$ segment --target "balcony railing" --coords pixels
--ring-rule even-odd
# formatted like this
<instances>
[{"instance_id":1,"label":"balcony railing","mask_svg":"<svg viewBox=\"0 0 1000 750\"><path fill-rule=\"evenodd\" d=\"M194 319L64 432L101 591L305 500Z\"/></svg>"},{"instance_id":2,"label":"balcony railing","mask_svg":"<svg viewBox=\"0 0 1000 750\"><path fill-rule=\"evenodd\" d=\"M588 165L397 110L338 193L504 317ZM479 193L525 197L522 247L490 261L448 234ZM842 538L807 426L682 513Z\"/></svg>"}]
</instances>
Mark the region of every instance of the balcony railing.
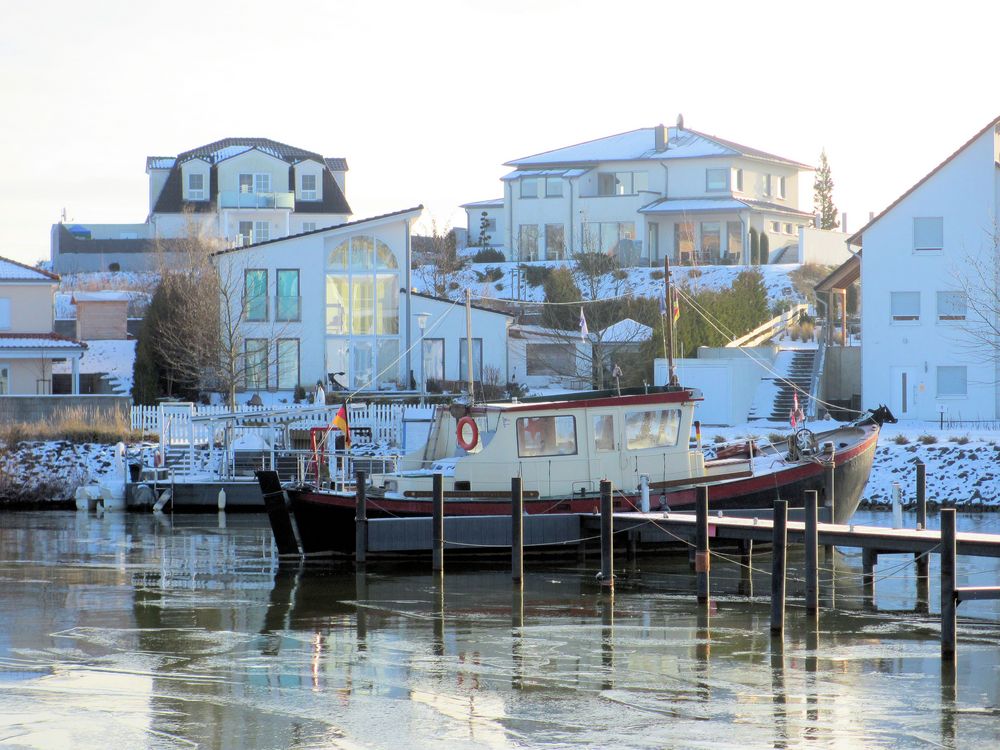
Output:
<instances>
[{"instance_id":1,"label":"balcony railing","mask_svg":"<svg viewBox=\"0 0 1000 750\"><path fill-rule=\"evenodd\" d=\"M275 322L296 322L301 320L301 296L281 296L247 295L243 299L245 319L249 322L268 322L272 313Z\"/></svg>"},{"instance_id":2,"label":"balcony railing","mask_svg":"<svg viewBox=\"0 0 1000 750\"><path fill-rule=\"evenodd\" d=\"M254 192L220 191L218 198L220 208L239 209L294 209L295 199L294 192Z\"/></svg>"}]
</instances>

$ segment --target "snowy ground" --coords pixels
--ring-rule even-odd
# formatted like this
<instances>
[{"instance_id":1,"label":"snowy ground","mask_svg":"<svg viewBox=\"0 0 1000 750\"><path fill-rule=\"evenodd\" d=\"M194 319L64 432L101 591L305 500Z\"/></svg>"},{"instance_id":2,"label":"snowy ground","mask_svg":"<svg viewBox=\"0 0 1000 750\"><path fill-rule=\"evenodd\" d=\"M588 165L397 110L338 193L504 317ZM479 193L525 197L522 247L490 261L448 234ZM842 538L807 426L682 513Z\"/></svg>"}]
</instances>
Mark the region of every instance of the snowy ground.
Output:
<instances>
[{"instance_id":1,"label":"snowy ground","mask_svg":"<svg viewBox=\"0 0 1000 750\"><path fill-rule=\"evenodd\" d=\"M133 383L136 340L90 340L86 341L87 349L80 361L79 370L81 374L98 373L106 373L108 381L116 393L128 395L131 391ZM58 362L53 365L53 372L67 374L71 373L71 362Z\"/></svg>"},{"instance_id":2,"label":"snowy ground","mask_svg":"<svg viewBox=\"0 0 1000 750\"><path fill-rule=\"evenodd\" d=\"M572 261L541 261L529 263L486 263L472 264L449 278L451 288L445 296L456 300L463 296L467 286L478 299L521 300L531 302L544 301L544 291L541 285L532 287L522 281L520 295L515 293L516 271L520 265L557 267L573 265ZM653 278L654 274L662 277L662 267L622 269L628 274L626 278L617 280L607 275L598 294L599 299L629 294L639 297L657 297L663 294L664 282L662 278ZM671 268L672 283L695 290L706 289L718 290L730 287L737 276L746 269L741 266L706 266L700 267L676 266ZM770 304L786 299L796 303L804 302L796 292L788 274L801 266L797 264L779 264L757 267L763 277ZM420 266L413 271L413 285L419 292L434 294L432 268L428 266ZM480 276L485 275L488 269L501 269L502 277L495 281L479 281Z\"/></svg>"}]
</instances>

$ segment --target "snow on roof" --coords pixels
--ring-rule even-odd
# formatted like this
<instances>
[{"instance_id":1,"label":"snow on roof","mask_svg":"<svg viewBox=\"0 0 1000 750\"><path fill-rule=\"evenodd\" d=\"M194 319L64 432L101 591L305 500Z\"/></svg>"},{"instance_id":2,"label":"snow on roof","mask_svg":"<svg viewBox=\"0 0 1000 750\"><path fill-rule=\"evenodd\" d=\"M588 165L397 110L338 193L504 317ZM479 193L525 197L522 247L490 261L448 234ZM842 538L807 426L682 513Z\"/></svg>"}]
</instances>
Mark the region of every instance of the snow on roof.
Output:
<instances>
[{"instance_id":1,"label":"snow on roof","mask_svg":"<svg viewBox=\"0 0 1000 750\"><path fill-rule=\"evenodd\" d=\"M784 163L808 169L813 169L807 165L723 139L688 129L668 128L667 148L662 151L655 150L656 128L642 128L557 149L513 160L505 164L519 168L557 164L589 164L606 161L657 160L739 155Z\"/></svg>"},{"instance_id":2,"label":"snow on roof","mask_svg":"<svg viewBox=\"0 0 1000 750\"><path fill-rule=\"evenodd\" d=\"M106 291L82 292L73 292L71 301L73 305L82 302L129 302L132 296L128 291Z\"/></svg>"},{"instance_id":3,"label":"snow on roof","mask_svg":"<svg viewBox=\"0 0 1000 750\"><path fill-rule=\"evenodd\" d=\"M12 334L0 334L0 350L21 349L70 350L84 349L84 344L55 334L42 334L38 333Z\"/></svg>"},{"instance_id":4,"label":"snow on roof","mask_svg":"<svg viewBox=\"0 0 1000 750\"><path fill-rule=\"evenodd\" d=\"M42 270L30 267L8 259L0 258L0 281L5 280L32 280L53 281L58 280L58 277Z\"/></svg>"},{"instance_id":5,"label":"snow on roof","mask_svg":"<svg viewBox=\"0 0 1000 750\"><path fill-rule=\"evenodd\" d=\"M704 199L663 199L655 201L640 209L640 213L679 213L713 211L738 211L748 209L747 204L739 200L728 198L708 198Z\"/></svg>"},{"instance_id":6,"label":"snow on roof","mask_svg":"<svg viewBox=\"0 0 1000 750\"><path fill-rule=\"evenodd\" d=\"M132 387L136 340L94 340L86 342L87 348L79 363L79 373L84 374L106 374L109 382L117 393L129 394ZM71 364L67 362L56 362L52 367L54 373L66 374L71 372Z\"/></svg>"},{"instance_id":7,"label":"snow on roof","mask_svg":"<svg viewBox=\"0 0 1000 750\"><path fill-rule=\"evenodd\" d=\"M233 145L221 148L214 152L215 161L222 161L244 153L250 150L253 147L246 145Z\"/></svg>"},{"instance_id":8,"label":"snow on roof","mask_svg":"<svg viewBox=\"0 0 1000 750\"><path fill-rule=\"evenodd\" d=\"M652 328L630 318L626 318L602 330L600 337L601 343L635 343L651 340L653 332Z\"/></svg>"},{"instance_id":9,"label":"snow on roof","mask_svg":"<svg viewBox=\"0 0 1000 750\"><path fill-rule=\"evenodd\" d=\"M463 204L459 207L465 208L492 207L503 207L503 197L497 199L476 201Z\"/></svg>"},{"instance_id":10,"label":"snow on roof","mask_svg":"<svg viewBox=\"0 0 1000 750\"><path fill-rule=\"evenodd\" d=\"M174 165L176 161L175 157L153 156L149 156L147 159L147 169L171 169Z\"/></svg>"},{"instance_id":11,"label":"snow on roof","mask_svg":"<svg viewBox=\"0 0 1000 750\"><path fill-rule=\"evenodd\" d=\"M574 168L570 169L519 169L505 175L500 179L505 180L512 180L523 177L560 176L570 178L579 176L586 173L587 169Z\"/></svg>"}]
</instances>

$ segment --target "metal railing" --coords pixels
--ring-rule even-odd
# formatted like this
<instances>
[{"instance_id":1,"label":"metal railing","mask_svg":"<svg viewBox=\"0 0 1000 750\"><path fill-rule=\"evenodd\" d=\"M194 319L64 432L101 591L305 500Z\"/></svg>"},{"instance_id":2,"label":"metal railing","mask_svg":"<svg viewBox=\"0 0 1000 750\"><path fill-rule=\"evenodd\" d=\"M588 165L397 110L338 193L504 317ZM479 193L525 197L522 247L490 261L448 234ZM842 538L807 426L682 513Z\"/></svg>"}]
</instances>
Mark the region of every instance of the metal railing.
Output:
<instances>
[{"instance_id":1,"label":"metal railing","mask_svg":"<svg viewBox=\"0 0 1000 750\"><path fill-rule=\"evenodd\" d=\"M243 209L294 209L295 199L295 192L258 192L220 191L218 195L218 208Z\"/></svg>"}]
</instances>

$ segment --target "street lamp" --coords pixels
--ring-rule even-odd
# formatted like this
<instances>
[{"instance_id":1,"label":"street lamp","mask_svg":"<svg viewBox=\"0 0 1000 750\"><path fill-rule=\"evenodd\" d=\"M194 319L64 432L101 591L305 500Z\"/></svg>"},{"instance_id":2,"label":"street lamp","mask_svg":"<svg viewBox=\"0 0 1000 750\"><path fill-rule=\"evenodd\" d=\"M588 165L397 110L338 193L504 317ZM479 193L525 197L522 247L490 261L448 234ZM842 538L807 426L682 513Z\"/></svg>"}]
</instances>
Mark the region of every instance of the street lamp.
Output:
<instances>
[{"instance_id":1,"label":"street lamp","mask_svg":"<svg viewBox=\"0 0 1000 750\"><path fill-rule=\"evenodd\" d=\"M421 385L421 404L425 402L426 390L425 359L423 345L424 335L428 319L431 314L424 312L416 314L420 335L420 365L421 377L420 381Z\"/></svg>"}]
</instances>

